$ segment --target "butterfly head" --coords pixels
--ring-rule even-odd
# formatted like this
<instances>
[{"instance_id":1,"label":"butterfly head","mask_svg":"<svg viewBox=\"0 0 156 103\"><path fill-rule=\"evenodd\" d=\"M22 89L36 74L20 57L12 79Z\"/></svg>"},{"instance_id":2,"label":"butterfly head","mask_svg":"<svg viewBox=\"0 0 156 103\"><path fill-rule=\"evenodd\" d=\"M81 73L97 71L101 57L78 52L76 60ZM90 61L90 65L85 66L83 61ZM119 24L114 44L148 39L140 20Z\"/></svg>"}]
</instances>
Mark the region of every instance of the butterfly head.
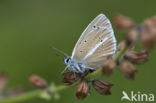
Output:
<instances>
[{"instance_id":1,"label":"butterfly head","mask_svg":"<svg viewBox=\"0 0 156 103\"><path fill-rule=\"evenodd\" d=\"M67 66L70 62L71 60L71 58L72 57L68 56L64 58L64 62Z\"/></svg>"},{"instance_id":2,"label":"butterfly head","mask_svg":"<svg viewBox=\"0 0 156 103\"><path fill-rule=\"evenodd\" d=\"M86 66L82 63L80 63L73 59L72 57L68 56L64 58L64 64L66 64L69 70L70 70L77 73L84 73L85 71L85 67L83 66Z\"/></svg>"}]
</instances>

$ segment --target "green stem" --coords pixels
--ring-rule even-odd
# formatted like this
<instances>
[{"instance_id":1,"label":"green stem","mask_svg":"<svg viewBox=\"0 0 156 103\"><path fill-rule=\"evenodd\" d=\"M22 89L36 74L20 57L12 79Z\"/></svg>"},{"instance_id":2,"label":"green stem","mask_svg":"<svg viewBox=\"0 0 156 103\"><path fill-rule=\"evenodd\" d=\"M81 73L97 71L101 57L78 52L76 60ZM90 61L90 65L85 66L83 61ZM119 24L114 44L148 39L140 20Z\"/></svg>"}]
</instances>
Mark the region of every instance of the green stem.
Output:
<instances>
[{"instance_id":1,"label":"green stem","mask_svg":"<svg viewBox=\"0 0 156 103\"><path fill-rule=\"evenodd\" d=\"M118 52L117 53L114 58L115 62L116 61L119 59L120 59L121 56L125 53L128 48L128 46L125 46L123 49Z\"/></svg>"},{"instance_id":2,"label":"green stem","mask_svg":"<svg viewBox=\"0 0 156 103\"><path fill-rule=\"evenodd\" d=\"M13 103L22 101L32 99L40 96L40 95L42 91L43 90L37 90L29 92L19 95L10 97L6 97L0 98L0 103Z\"/></svg>"},{"instance_id":3,"label":"green stem","mask_svg":"<svg viewBox=\"0 0 156 103\"><path fill-rule=\"evenodd\" d=\"M44 91L45 91L45 89L43 90L37 90L29 92L19 95L10 97L6 97L0 98L0 103L15 103L16 101L16 103L21 101L30 100L31 99L40 97L43 92ZM61 85L59 86L58 86L54 89L50 90L49 92L54 94L55 93L59 92L69 87L70 86Z\"/></svg>"},{"instance_id":4,"label":"green stem","mask_svg":"<svg viewBox=\"0 0 156 103\"><path fill-rule=\"evenodd\" d=\"M61 86L57 86L57 88L50 91L52 93L56 93L65 89L71 86L59 85Z\"/></svg>"},{"instance_id":5,"label":"green stem","mask_svg":"<svg viewBox=\"0 0 156 103\"><path fill-rule=\"evenodd\" d=\"M31 99L35 98L39 98L42 92L46 90L36 90L34 91L28 92L20 95L9 97L4 97L0 98L0 103L13 103L17 102L15 103L22 101ZM53 93L57 93L63 90L68 88L69 87L71 86L67 86L61 85L62 86L57 86L57 87L49 91L49 92L55 94ZM94 78L95 77L99 74L101 74L101 70L103 69L99 69L97 70L85 77L85 79L89 80L90 79ZM127 46L125 47L121 50L118 52L117 53L114 58L114 59L116 62L119 58L120 60L120 58L126 51L128 47Z\"/></svg>"},{"instance_id":6,"label":"green stem","mask_svg":"<svg viewBox=\"0 0 156 103\"><path fill-rule=\"evenodd\" d=\"M102 69L99 69L90 74L85 77L86 81L87 80L91 79L95 77L99 74L101 73Z\"/></svg>"}]
</instances>

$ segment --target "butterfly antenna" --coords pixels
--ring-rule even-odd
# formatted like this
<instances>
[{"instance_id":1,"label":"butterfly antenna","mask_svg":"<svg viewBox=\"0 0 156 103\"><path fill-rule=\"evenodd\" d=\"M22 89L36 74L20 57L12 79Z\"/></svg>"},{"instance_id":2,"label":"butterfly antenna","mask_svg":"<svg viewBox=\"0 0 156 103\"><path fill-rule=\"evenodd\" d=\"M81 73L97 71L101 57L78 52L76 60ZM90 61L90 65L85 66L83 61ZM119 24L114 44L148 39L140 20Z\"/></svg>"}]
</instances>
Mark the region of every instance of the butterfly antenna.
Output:
<instances>
[{"instance_id":1,"label":"butterfly antenna","mask_svg":"<svg viewBox=\"0 0 156 103\"><path fill-rule=\"evenodd\" d=\"M54 47L55 46L51 46L49 47L56 51L64 55L64 56L68 56L66 53L59 49Z\"/></svg>"}]
</instances>

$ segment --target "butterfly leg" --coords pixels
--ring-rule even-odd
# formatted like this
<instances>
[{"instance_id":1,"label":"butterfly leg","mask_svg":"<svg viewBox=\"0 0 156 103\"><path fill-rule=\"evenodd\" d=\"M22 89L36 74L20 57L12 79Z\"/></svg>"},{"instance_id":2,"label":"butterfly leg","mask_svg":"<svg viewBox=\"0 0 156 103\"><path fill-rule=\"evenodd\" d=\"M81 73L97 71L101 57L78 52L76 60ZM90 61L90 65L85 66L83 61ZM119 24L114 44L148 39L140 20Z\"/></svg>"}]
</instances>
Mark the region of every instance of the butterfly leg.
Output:
<instances>
[{"instance_id":1,"label":"butterfly leg","mask_svg":"<svg viewBox=\"0 0 156 103\"><path fill-rule=\"evenodd\" d=\"M60 73L62 74L66 71L68 67L66 65L65 69Z\"/></svg>"}]
</instances>

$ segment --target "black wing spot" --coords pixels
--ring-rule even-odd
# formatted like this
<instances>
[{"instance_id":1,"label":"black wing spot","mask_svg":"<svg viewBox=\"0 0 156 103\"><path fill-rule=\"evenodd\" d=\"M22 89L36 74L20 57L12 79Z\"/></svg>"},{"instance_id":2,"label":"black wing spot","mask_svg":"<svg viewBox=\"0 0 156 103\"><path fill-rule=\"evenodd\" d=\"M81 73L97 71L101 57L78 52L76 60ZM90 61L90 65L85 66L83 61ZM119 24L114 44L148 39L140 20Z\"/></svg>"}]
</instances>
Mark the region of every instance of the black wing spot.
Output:
<instances>
[{"instance_id":1,"label":"black wing spot","mask_svg":"<svg viewBox=\"0 0 156 103\"><path fill-rule=\"evenodd\" d=\"M103 42L103 40L100 41Z\"/></svg>"},{"instance_id":2,"label":"black wing spot","mask_svg":"<svg viewBox=\"0 0 156 103\"><path fill-rule=\"evenodd\" d=\"M82 53L84 51L79 51Z\"/></svg>"},{"instance_id":3,"label":"black wing spot","mask_svg":"<svg viewBox=\"0 0 156 103\"><path fill-rule=\"evenodd\" d=\"M97 29L101 29L100 28L98 25Z\"/></svg>"},{"instance_id":4,"label":"black wing spot","mask_svg":"<svg viewBox=\"0 0 156 103\"><path fill-rule=\"evenodd\" d=\"M93 29L98 30L96 29L100 29L100 27L99 26L95 26L94 24Z\"/></svg>"},{"instance_id":5,"label":"black wing spot","mask_svg":"<svg viewBox=\"0 0 156 103\"><path fill-rule=\"evenodd\" d=\"M93 28L97 28L96 27L94 24Z\"/></svg>"},{"instance_id":6,"label":"black wing spot","mask_svg":"<svg viewBox=\"0 0 156 103\"><path fill-rule=\"evenodd\" d=\"M88 42L86 40L83 42Z\"/></svg>"}]
</instances>

